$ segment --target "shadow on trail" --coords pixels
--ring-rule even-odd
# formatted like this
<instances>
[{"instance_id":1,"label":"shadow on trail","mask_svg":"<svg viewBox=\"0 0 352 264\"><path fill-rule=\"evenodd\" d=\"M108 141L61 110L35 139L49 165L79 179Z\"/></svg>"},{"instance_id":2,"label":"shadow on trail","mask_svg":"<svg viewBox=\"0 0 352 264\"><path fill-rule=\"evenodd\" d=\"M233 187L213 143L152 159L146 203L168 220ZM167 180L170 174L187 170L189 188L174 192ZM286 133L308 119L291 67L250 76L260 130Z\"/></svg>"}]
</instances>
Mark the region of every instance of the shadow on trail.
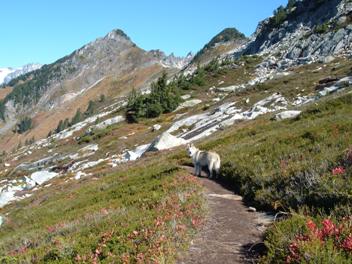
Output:
<instances>
[{"instance_id":1,"label":"shadow on trail","mask_svg":"<svg viewBox=\"0 0 352 264\"><path fill-rule=\"evenodd\" d=\"M244 263L257 263L258 259L265 254L267 250L263 241L263 235L260 240L252 243L248 243L241 246L240 250L240 254L242 255ZM221 177L219 174L219 177L210 179L208 177L208 173L206 169L203 169L201 175L202 176L194 176L203 181L207 186L206 182L210 181L216 183L220 187L232 194L236 195L240 195L237 185L236 187L233 183L226 179ZM181 166L191 174L194 175L194 170L193 165L186 163ZM249 211L248 207L252 205L249 201L241 200L240 202L243 206L247 208L247 211Z\"/></svg>"}]
</instances>

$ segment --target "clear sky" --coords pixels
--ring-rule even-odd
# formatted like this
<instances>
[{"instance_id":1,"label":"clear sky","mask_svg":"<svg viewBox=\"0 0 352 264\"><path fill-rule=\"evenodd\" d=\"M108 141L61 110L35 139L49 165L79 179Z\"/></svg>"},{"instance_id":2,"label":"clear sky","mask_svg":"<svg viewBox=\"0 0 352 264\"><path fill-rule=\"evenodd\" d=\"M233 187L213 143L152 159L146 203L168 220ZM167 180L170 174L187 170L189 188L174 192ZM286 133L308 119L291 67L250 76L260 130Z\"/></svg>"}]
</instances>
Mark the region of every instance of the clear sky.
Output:
<instances>
[{"instance_id":1,"label":"clear sky","mask_svg":"<svg viewBox=\"0 0 352 264\"><path fill-rule=\"evenodd\" d=\"M281 5L285 5L287 0L146 0L8 0L3 0L0 4L1 9L0 22L0 67L17 67L30 62L50 63L68 54L87 43L106 34L113 29L120 28L140 47L147 50L154 49L161 49L168 54L173 52L177 55L186 55L189 51L196 52L215 35L227 27L235 27L248 36L253 33L259 21L271 15L274 9Z\"/></svg>"}]
</instances>

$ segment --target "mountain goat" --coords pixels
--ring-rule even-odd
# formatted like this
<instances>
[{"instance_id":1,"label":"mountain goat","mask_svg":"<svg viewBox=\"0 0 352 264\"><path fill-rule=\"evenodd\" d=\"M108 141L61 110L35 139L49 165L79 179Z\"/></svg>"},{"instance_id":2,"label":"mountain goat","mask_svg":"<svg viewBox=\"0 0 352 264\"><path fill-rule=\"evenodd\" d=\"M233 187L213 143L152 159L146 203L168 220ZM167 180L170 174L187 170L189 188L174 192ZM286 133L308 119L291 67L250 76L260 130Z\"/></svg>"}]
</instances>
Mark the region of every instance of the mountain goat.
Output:
<instances>
[{"instance_id":1,"label":"mountain goat","mask_svg":"<svg viewBox=\"0 0 352 264\"><path fill-rule=\"evenodd\" d=\"M215 171L215 173L216 178L219 174L220 166L221 160L220 162L220 157L217 153L208 151L202 151L197 148L196 148L192 143L187 145L187 150L189 155L192 159L195 167L195 175L197 176L201 176L201 173L202 167L207 167L209 171L209 178L212 178Z\"/></svg>"}]
</instances>

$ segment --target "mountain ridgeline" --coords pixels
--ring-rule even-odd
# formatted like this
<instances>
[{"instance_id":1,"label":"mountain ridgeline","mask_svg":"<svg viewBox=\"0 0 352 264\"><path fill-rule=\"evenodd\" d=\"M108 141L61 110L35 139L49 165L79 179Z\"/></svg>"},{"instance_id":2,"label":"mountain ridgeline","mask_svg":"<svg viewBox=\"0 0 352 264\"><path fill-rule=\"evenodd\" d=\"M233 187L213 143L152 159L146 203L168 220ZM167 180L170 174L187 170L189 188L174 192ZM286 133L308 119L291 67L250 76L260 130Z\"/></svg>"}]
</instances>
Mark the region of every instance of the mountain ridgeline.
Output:
<instances>
[{"instance_id":1,"label":"mountain ridgeline","mask_svg":"<svg viewBox=\"0 0 352 264\"><path fill-rule=\"evenodd\" d=\"M55 104L55 100L63 93L69 91L79 92L90 87L110 75L117 76L123 76L138 69L142 69L154 65L160 65L167 68L174 68L183 67L191 58L184 60L173 55L167 56L163 53L159 51L145 51L136 46L124 32L120 30L114 30L103 38L98 39L86 45L81 48L49 65L45 65L41 68L35 71L20 76L10 81L7 86L13 87L12 92L7 95L0 103L0 118L4 121L12 115L6 113L7 105L14 106L18 114L30 114L33 109L42 110L48 109Z\"/></svg>"},{"instance_id":2,"label":"mountain ridgeline","mask_svg":"<svg viewBox=\"0 0 352 264\"><path fill-rule=\"evenodd\" d=\"M273 16L259 23L256 32L249 38L234 28L226 28L210 40L194 57L189 53L186 58L180 58L173 55L167 56L160 50L146 51L136 46L122 30L114 30L105 36L92 42L51 64L42 66L41 68L15 78L6 84L12 89L0 102L0 135L12 130L9 124L15 125L25 116L35 118L38 114L53 111L61 107L82 97L104 80L108 80L104 85L104 89L99 88L99 95L91 93L85 105L74 107L66 115L58 118L63 120L72 118L79 108L83 109L87 107L89 101L94 101L97 97L113 87L118 91L117 83L121 84L124 89L123 93L126 97L132 89L147 89L164 71L168 71L170 78L182 70L181 76L196 72L197 67L206 65L215 60L235 60L248 55L264 55L270 59L264 62L261 66L264 71L268 67L278 67L282 70L294 65L322 60L328 60L332 56L351 53L352 28L351 23L352 3L348 0L290 0L286 7L280 7L275 11ZM110 93L108 99L122 93ZM180 85L184 86L186 78L181 79ZM42 134L48 133L58 124L51 125L50 130ZM38 125L34 122L34 128Z\"/></svg>"}]
</instances>

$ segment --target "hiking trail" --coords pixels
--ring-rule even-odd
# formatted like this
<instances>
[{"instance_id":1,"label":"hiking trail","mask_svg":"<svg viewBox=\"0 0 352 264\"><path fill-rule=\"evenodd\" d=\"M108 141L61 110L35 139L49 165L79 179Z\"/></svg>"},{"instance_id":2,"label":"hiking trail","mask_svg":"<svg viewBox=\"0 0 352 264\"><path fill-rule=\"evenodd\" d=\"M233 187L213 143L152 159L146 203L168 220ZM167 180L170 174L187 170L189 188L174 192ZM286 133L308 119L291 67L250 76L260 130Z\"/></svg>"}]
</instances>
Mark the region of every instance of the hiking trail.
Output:
<instances>
[{"instance_id":1,"label":"hiking trail","mask_svg":"<svg viewBox=\"0 0 352 264\"><path fill-rule=\"evenodd\" d=\"M255 257L255 252L263 248L262 237L265 228L273 221L273 217L264 213L253 212L243 204L242 198L226 188L219 183L204 177L200 177L199 180L204 187L208 211L203 227L198 232L191 242L190 248L179 257L177 263L180 264L215 264L252 263Z\"/></svg>"}]
</instances>

